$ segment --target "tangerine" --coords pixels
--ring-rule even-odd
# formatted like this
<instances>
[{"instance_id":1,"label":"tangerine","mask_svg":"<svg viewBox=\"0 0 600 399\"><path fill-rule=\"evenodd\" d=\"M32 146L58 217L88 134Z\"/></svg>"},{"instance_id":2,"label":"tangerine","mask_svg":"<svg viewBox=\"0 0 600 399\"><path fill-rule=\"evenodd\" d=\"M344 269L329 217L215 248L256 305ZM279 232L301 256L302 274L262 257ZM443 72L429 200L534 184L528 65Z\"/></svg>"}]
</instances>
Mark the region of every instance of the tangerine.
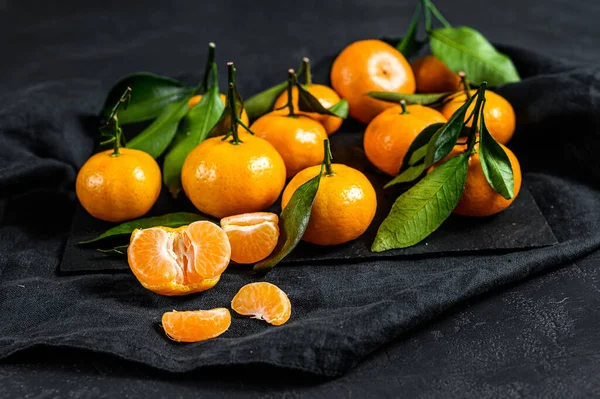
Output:
<instances>
[{"instance_id":1,"label":"tangerine","mask_svg":"<svg viewBox=\"0 0 600 399\"><path fill-rule=\"evenodd\" d=\"M303 169L307 167L320 164L323 158L323 140L327 138L327 133L321 124L308 116L292 114L288 115L284 115L277 113L269 113L259 118L252 124L250 128L257 136L266 140L273 145L284 161L286 170L286 177L290 178Z\"/></svg>"},{"instance_id":2,"label":"tangerine","mask_svg":"<svg viewBox=\"0 0 600 399\"><path fill-rule=\"evenodd\" d=\"M221 219L220 224L227 235L231 246L231 259L237 263L244 264L248 264L255 263L268 257L276 246L279 236L278 217L275 213L261 212L257 212L231 216Z\"/></svg>"},{"instance_id":3,"label":"tangerine","mask_svg":"<svg viewBox=\"0 0 600 399\"><path fill-rule=\"evenodd\" d=\"M267 282L258 282L248 284L242 287L234 297L231 303L231 308L239 314L246 316L250 316L257 319L264 320L270 324L278 326L284 324L289 320L291 313L291 304L289 299L285 292L275 285Z\"/></svg>"},{"instance_id":4,"label":"tangerine","mask_svg":"<svg viewBox=\"0 0 600 399\"><path fill-rule=\"evenodd\" d=\"M514 134L516 123L516 118L514 110L511 104L503 97L496 93L487 90L485 94L484 117L487 128L496 141L502 144L507 144ZM454 112L466 102L467 98L465 92L453 94L449 101L442 107L441 112L447 119L450 119ZM469 107L465 116L466 121L475 106L475 101ZM474 95L477 91L472 89L469 95ZM471 127L472 119L466 125Z\"/></svg>"},{"instance_id":5,"label":"tangerine","mask_svg":"<svg viewBox=\"0 0 600 399\"><path fill-rule=\"evenodd\" d=\"M464 191L458 204L453 213L464 216L473 216L478 217L489 216L500 212L510 206L517 196L520 190L522 181L522 176L519 162L513 152L502 144L500 145L508 156L513 171L514 183L514 196L510 199L506 199L496 192L489 184L482 169L480 158L478 152L479 144L476 144L475 151L469 158L467 176ZM442 162L460 154L465 151L465 146L461 145L456 145L450 153Z\"/></svg>"},{"instance_id":6,"label":"tangerine","mask_svg":"<svg viewBox=\"0 0 600 399\"><path fill-rule=\"evenodd\" d=\"M167 227L154 227L146 229L137 229L133 231L128 249L128 262L131 270L141 284L146 288L156 293L164 295L183 295L203 291L213 287L219 281L220 276L229 264L231 252L230 243L224 231L214 223L206 221L197 221L187 226L183 226L175 229Z\"/></svg>"},{"instance_id":7,"label":"tangerine","mask_svg":"<svg viewBox=\"0 0 600 399\"><path fill-rule=\"evenodd\" d=\"M226 140L224 136L207 139L192 150L185 160L181 175L183 188L190 201L202 212L218 218L244 213L262 211L274 203L284 187L286 178L286 168L283 160L275 148L268 141L247 133L242 135L243 141L236 134L232 140Z\"/></svg>"},{"instance_id":8,"label":"tangerine","mask_svg":"<svg viewBox=\"0 0 600 399\"><path fill-rule=\"evenodd\" d=\"M299 114L308 116L323 125L328 135L335 133L340 127L343 121L342 118L331 115L299 111L298 104L298 88L294 86L292 89L293 104L298 113ZM318 84L312 84L303 86L306 90L316 98L317 98L324 108L329 108L336 104L341 100L339 96L334 90L327 86ZM283 92L276 100L274 104L274 109L283 108L287 103L287 93Z\"/></svg>"},{"instance_id":9,"label":"tangerine","mask_svg":"<svg viewBox=\"0 0 600 399\"><path fill-rule=\"evenodd\" d=\"M394 176L398 174L405 155L414 139L427 127L435 123L443 123L447 122L446 118L439 112L431 108L420 105L404 105L395 107L386 110L373 119L368 125L364 135L363 142L365 153L370 162L385 173Z\"/></svg>"},{"instance_id":10,"label":"tangerine","mask_svg":"<svg viewBox=\"0 0 600 399\"><path fill-rule=\"evenodd\" d=\"M327 139L325 155L325 172L321 177L319 187L313 203L309 222L302 239L308 242L320 245L336 245L356 239L366 231L374 217L377 205L376 193L368 179L359 171L342 164L331 164L331 156ZM320 173L321 166L314 166L305 169L297 174L289 183L283 192L282 201L282 208L286 207L293 194L300 186Z\"/></svg>"},{"instance_id":11,"label":"tangerine","mask_svg":"<svg viewBox=\"0 0 600 399\"><path fill-rule=\"evenodd\" d=\"M382 111L394 105L365 95L370 91L386 91L408 93L414 93L416 86L413 72L406 58L396 49L390 45L380 40L363 40L352 43L343 50L334 61L331 72L331 80L333 88L343 98L347 99L349 103L350 115L359 121L365 123L369 122Z\"/></svg>"},{"instance_id":12,"label":"tangerine","mask_svg":"<svg viewBox=\"0 0 600 399\"><path fill-rule=\"evenodd\" d=\"M121 222L141 217L150 210L158 198L161 188L161 174L159 166L150 155L140 150L124 148L118 148L118 150L107 150L96 154L89 158L79 171L76 181L76 194L81 204L87 212L96 218L111 222Z\"/></svg>"},{"instance_id":13,"label":"tangerine","mask_svg":"<svg viewBox=\"0 0 600 399\"><path fill-rule=\"evenodd\" d=\"M173 340L180 342L196 342L217 337L227 331L231 323L231 315L228 309L224 308L216 308L209 310L181 311L183 312L174 311L164 313L162 317L162 325L168 337Z\"/></svg>"},{"instance_id":14,"label":"tangerine","mask_svg":"<svg viewBox=\"0 0 600 399\"><path fill-rule=\"evenodd\" d=\"M416 59L411 65L415 77L417 92L422 93L438 93L453 92L458 90L461 81L460 77L451 70L441 61L433 55L429 55Z\"/></svg>"}]
</instances>

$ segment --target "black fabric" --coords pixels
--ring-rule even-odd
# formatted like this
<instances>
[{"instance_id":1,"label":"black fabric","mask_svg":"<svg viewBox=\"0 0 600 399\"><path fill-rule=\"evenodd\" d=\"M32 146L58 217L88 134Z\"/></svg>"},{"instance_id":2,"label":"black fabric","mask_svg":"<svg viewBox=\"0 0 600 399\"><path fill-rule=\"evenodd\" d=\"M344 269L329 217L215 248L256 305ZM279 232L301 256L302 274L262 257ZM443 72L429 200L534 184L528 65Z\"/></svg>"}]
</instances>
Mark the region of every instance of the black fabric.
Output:
<instances>
[{"instance_id":1,"label":"black fabric","mask_svg":"<svg viewBox=\"0 0 600 399\"><path fill-rule=\"evenodd\" d=\"M110 353L176 372L213 364L267 363L327 375L341 374L371 351L464 298L572 261L597 250L600 240L598 233L598 167L595 155L598 150L598 70L561 64L518 50L508 49L526 78L522 83L506 86L500 90L515 106L521 124L512 146L522 165L527 185L558 242L554 246L499 254L476 254L360 262L349 264L284 266L265 277L288 291L295 307L291 323L279 328L270 328L250 319L235 319L230 332L221 339L194 345L176 345L165 339L157 324L161 313L172 308L224 306L240 286L252 278L244 268L232 268L214 290L193 297L178 299L159 297L142 289L129 274L110 274L63 276L56 272L71 221L73 206L72 184L76 171L91 151L95 129L87 117L97 111L105 91L96 80L70 79L6 92L0 100L0 187L3 200L0 257L0 301L3 324L0 328L0 353L4 356L29 346L43 344L75 347Z\"/></svg>"}]
</instances>

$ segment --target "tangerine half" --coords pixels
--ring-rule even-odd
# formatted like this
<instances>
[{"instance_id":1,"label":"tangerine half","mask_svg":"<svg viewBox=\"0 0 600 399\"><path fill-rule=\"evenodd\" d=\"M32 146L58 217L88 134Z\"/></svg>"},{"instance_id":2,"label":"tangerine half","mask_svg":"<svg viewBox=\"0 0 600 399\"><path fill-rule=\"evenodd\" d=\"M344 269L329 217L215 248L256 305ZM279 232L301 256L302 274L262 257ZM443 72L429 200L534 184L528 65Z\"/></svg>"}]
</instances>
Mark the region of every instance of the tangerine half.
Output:
<instances>
[{"instance_id":1,"label":"tangerine half","mask_svg":"<svg viewBox=\"0 0 600 399\"><path fill-rule=\"evenodd\" d=\"M219 281L220 276L229 264L231 253L230 243L224 231L214 223L206 221L197 221L187 226L183 226L175 229L167 227L154 227L146 229L137 229L133 231L128 249L128 263L135 276L144 287L156 293L164 295L183 295L203 291L213 287Z\"/></svg>"}]
</instances>

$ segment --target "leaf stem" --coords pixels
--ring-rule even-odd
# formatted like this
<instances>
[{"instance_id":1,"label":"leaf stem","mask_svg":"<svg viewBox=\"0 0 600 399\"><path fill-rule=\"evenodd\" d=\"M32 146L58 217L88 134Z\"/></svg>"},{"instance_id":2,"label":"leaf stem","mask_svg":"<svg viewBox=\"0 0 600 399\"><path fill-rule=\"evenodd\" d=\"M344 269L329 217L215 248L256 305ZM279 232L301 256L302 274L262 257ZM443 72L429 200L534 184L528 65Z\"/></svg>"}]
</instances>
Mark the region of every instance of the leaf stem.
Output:
<instances>
[{"instance_id":1,"label":"leaf stem","mask_svg":"<svg viewBox=\"0 0 600 399\"><path fill-rule=\"evenodd\" d=\"M445 28L451 28L451 24L445 19L436 7L431 0L426 0L427 7L439 21L443 24Z\"/></svg>"},{"instance_id":2,"label":"leaf stem","mask_svg":"<svg viewBox=\"0 0 600 399\"><path fill-rule=\"evenodd\" d=\"M325 176L331 176L335 175L335 174L332 168L332 161L333 157L331 152L329 139L325 139L324 142L324 158L323 163L325 167Z\"/></svg>"},{"instance_id":3,"label":"leaf stem","mask_svg":"<svg viewBox=\"0 0 600 399\"><path fill-rule=\"evenodd\" d=\"M233 62L228 62L228 84L227 105L230 109L231 113L230 124L230 134L232 135L232 139L230 142L235 145L241 144L243 142L239 139L238 128L238 121L235 95L236 91L235 80L235 68Z\"/></svg>"},{"instance_id":4,"label":"leaf stem","mask_svg":"<svg viewBox=\"0 0 600 399\"><path fill-rule=\"evenodd\" d=\"M429 32L432 30L431 19L431 11L429 7L429 1L427 0L422 0L422 5L424 16L425 27L427 32Z\"/></svg>"},{"instance_id":5,"label":"leaf stem","mask_svg":"<svg viewBox=\"0 0 600 399\"><path fill-rule=\"evenodd\" d=\"M312 83L312 75L311 70L310 61L308 57L304 57L302 61L302 67L305 79L305 86L310 86Z\"/></svg>"},{"instance_id":6,"label":"leaf stem","mask_svg":"<svg viewBox=\"0 0 600 399\"><path fill-rule=\"evenodd\" d=\"M406 101L403 98L400 102L400 104L402 108L402 113L400 114L404 115L409 114L409 113L407 109Z\"/></svg>"},{"instance_id":7,"label":"leaf stem","mask_svg":"<svg viewBox=\"0 0 600 399\"><path fill-rule=\"evenodd\" d=\"M483 81L480 86L477 93L477 98L475 106L473 112L473 122L471 126L471 133L468 140L469 144L467 150L469 154L473 153L477 139L477 135L480 113L483 119L483 113L482 115L483 108L483 104L485 101L485 93L487 82Z\"/></svg>"},{"instance_id":8,"label":"leaf stem","mask_svg":"<svg viewBox=\"0 0 600 399\"><path fill-rule=\"evenodd\" d=\"M209 84L209 78L211 71L214 75L216 73L212 66L215 62L215 50L216 46L214 42L210 42L208 46L208 55L206 64L202 83L201 90L204 91L208 90Z\"/></svg>"},{"instance_id":9,"label":"leaf stem","mask_svg":"<svg viewBox=\"0 0 600 399\"><path fill-rule=\"evenodd\" d=\"M287 102L286 106L288 107L289 112L288 116L290 117L294 117L296 116L293 103L293 98L292 91L293 93L293 88L297 81L297 77L295 74L294 69L289 69L288 72L287 89Z\"/></svg>"},{"instance_id":10,"label":"leaf stem","mask_svg":"<svg viewBox=\"0 0 600 399\"><path fill-rule=\"evenodd\" d=\"M463 87L463 91L464 91L467 98L467 100L471 98L471 92L470 94L471 88L470 83L466 77L466 73L464 71L460 71L458 74L459 78L460 76L461 83Z\"/></svg>"}]
</instances>

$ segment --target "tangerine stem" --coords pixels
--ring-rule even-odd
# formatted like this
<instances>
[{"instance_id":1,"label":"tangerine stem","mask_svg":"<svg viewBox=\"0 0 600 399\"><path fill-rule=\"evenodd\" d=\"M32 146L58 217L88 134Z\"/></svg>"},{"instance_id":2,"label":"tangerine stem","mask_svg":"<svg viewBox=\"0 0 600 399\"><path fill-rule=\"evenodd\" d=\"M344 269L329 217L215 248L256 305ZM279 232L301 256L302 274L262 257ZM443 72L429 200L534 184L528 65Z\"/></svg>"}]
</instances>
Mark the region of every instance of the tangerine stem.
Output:
<instances>
[{"instance_id":1,"label":"tangerine stem","mask_svg":"<svg viewBox=\"0 0 600 399\"><path fill-rule=\"evenodd\" d=\"M325 176L332 176L336 174L333 171L331 162L332 162L333 157L331 152L329 139L325 139L324 142L324 160L323 162L325 166Z\"/></svg>"},{"instance_id":2,"label":"tangerine stem","mask_svg":"<svg viewBox=\"0 0 600 399\"><path fill-rule=\"evenodd\" d=\"M310 61L308 57L304 57L302 61L302 68L304 73L305 81L305 85L309 87L312 83L312 75L311 70Z\"/></svg>"},{"instance_id":3,"label":"tangerine stem","mask_svg":"<svg viewBox=\"0 0 600 399\"><path fill-rule=\"evenodd\" d=\"M409 114L408 110L407 109L406 101L401 99L400 104L402 108L402 115Z\"/></svg>"},{"instance_id":4,"label":"tangerine stem","mask_svg":"<svg viewBox=\"0 0 600 399\"><path fill-rule=\"evenodd\" d=\"M121 146L122 134L122 130L119 124L117 114L119 109L123 104L123 108L126 109L128 105L131 98L132 89L128 86L125 91L114 106L108 119L105 126L109 126L112 124L114 127L114 141L113 152L110 156L117 156L121 155L119 150Z\"/></svg>"},{"instance_id":5,"label":"tangerine stem","mask_svg":"<svg viewBox=\"0 0 600 399\"><path fill-rule=\"evenodd\" d=\"M289 112L288 116L292 117L296 116L293 103L293 99L292 90L297 80L297 78L295 74L294 69L290 69L288 70L287 93L287 105Z\"/></svg>"},{"instance_id":6,"label":"tangerine stem","mask_svg":"<svg viewBox=\"0 0 600 399\"><path fill-rule=\"evenodd\" d=\"M233 62L228 62L228 84L227 105L229 108L231 113L230 124L230 132L233 137L230 142L235 145L243 143L239 138L238 129L238 123L235 94L236 93L235 78L235 68Z\"/></svg>"},{"instance_id":7,"label":"tangerine stem","mask_svg":"<svg viewBox=\"0 0 600 399\"><path fill-rule=\"evenodd\" d=\"M471 98L471 93L470 95L471 88L470 84L466 77L466 72L462 71L458 73L459 78L460 76L462 87L463 85L463 91L464 91L467 98L467 100Z\"/></svg>"},{"instance_id":8,"label":"tangerine stem","mask_svg":"<svg viewBox=\"0 0 600 399\"><path fill-rule=\"evenodd\" d=\"M201 90L205 91L208 90L209 82L209 78L211 71L214 75L215 71L212 67L215 61L215 51L216 45L211 41L208 45L208 55L204 73Z\"/></svg>"}]
</instances>

